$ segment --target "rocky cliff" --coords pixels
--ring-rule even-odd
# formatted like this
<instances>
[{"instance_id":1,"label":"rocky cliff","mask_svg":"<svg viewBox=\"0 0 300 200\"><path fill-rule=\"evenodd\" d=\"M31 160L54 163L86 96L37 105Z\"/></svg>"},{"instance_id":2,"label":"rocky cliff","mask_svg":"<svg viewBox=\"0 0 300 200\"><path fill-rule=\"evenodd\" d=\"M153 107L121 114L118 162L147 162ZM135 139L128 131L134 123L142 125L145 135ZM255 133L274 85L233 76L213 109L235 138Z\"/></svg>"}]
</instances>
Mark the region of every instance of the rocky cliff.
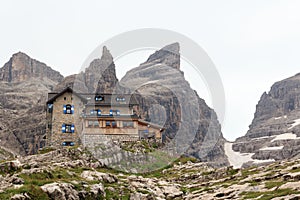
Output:
<instances>
[{"instance_id":1,"label":"rocky cliff","mask_svg":"<svg viewBox=\"0 0 300 200\"><path fill-rule=\"evenodd\" d=\"M63 78L63 76L58 72L50 68L50 67L43 63L31 58L27 55L21 52L17 52L19 53L14 54L10 59L0 70L0 81L5 81L11 83L21 82L29 80L33 78L35 78L41 80L51 80L56 83L60 82Z\"/></svg>"},{"instance_id":2,"label":"rocky cliff","mask_svg":"<svg viewBox=\"0 0 300 200\"><path fill-rule=\"evenodd\" d=\"M62 82L55 87L54 91L60 91L65 88L68 87L74 88L73 89L78 92L97 93L112 93L115 88L118 81L115 70L115 65L113 61L113 58L109 51L106 47L103 47L103 50L101 58L93 60L90 64L85 70L84 72L66 77Z\"/></svg>"},{"instance_id":3,"label":"rocky cliff","mask_svg":"<svg viewBox=\"0 0 300 200\"><path fill-rule=\"evenodd\" d=\"M32 59L24 53L18 53L13 55L11 59L0 70L0 142L1 146L8 148L14 152L23 155L36 153L39 148L44 146L45 142L43 138L44 137L46 124L45 119L45 103L47 99L47 93L52 90L55 85L64 78L59 72L53 70L44 64L36 60Z\"/></svg>"},{"instance_id":4,"label":"rocky cliff","mask_svg":"<svg viewBox=\"0 0 300 200\"><path fill-rule=\"evenodd\" d=\"M225 140L222 135L220 125L214 111L208 107L203 99L199 98L198 94L190 88L189 83L184 79L184 75L180 68L180 61L179 44L175 43L165 47L151 55L146 62L128 72L124 78L119 83L116 76L115 67L112 56L105 46L101 58L93 60L83 72L63 78L59 73L22 53L15 54L5 66L0 70L1 74L2 93L0 101L1 115L0 133L1 144L23 155L36 153L38 149L44 145L45 125L44 105L46 101L47 93L51 90L60 91L68 86L73 88L78 92L93 92L112 93L115 89L127 93L135 93L140 104L140 117L153 123L161 125L166 129L164 140L168 142L172 151L181 154L186 154L214 164L216 166L222 166L228 164L223 148Z\"/></svg>"},{"instance_id":5,"label":"rocky cliff","mask_svg":"<svg viewBox=\"0 0 300 200\"><path fill-rule=\"evenodd\" d=\"M216 166L220 166L228 164L224 151L223 145L225 141L222 135L220 125L217 119L216 113L210 108L207 105L203 99L199 98L198 94L193 90L185 79L183 73L180 69L180 48L178 42L165 47L151 55L146 62L142 63L139 67L134 68L128 72L122 79L119 84L126 92L135 93L139 102L141 111L140 116L146 120L159 124L165 127L165 140L173 144L172 148L176 148L176 151L182 153L201 159L203 161L212 162Z\"/></svg>"},{"instance_id":6,"label":"rocky cliff","mask_svg":"<svg viewBox=\"0 0 300 200\"><path fill-rule=\"evenodd\" d=\"M271 90L267 93L263 93L257 105L253 120L246 135L244 137L238 138L231 148L237 152L251 154L251 159L248 160L250 165L254 159L260 163L265 161L272 162L276 160L289 159L295 157L297 157L300 152L300 108L300 73L294 76L275 83L271 88Z\"/></svg>"}]
</instances>

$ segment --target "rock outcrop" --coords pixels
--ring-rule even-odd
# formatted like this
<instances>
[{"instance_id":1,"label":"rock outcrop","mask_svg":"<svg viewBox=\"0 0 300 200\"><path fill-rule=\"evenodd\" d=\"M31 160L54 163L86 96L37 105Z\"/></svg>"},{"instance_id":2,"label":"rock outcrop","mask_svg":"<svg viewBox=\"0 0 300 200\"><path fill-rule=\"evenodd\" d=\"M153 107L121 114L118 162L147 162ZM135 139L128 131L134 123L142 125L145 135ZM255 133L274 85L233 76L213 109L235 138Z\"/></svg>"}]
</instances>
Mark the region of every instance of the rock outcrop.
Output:
<instances>
[{"instance_id":1,"label":"rock outcrop","mask_svg":"<svg viewBox=\"0 0 300 200\"><path fill-rule=\"evenodd\" d=\"M0 81L3 81L11 83L22 82L27 81L33 78L35 78L41 80L47 79L51 80L55 83L62 81L63 77L59 72L55 71L45 64L29 57L29 56L21 52L17 52L19 53L14 54L11 58L0 70Z\"/></svg>"},{"instance_id":2,"label":"rock outcrop","mask_svg":"<svg viewBox=\"0 0 300 200\"><path fill-rule=\"evenodd\" d=\"M180 71L180 61L179 44L175 43L165 47L151 55L146 62L142 63L139 67L134 68L127 72L121 80L119 84L126 93L135 93L140 106L140 116L146 120L161 125L165 127L165 140L174 142L172 148L175 148L177 152L193 156L202 160L214 163L214 165L222 166L228 164L223 149L224 139L221 132L221 128L215 112L209 108L203 99L199 98L198 94L193 90L185 79L182 71Z\"/></svg>"},{"instance_id":3,"label":"rock outcrop","mask_svg":"<svg viewBox=\"0 0 300 200\"><path fill-rule=\"evenodd\" d=\"M205 163L197 162L195 160L182 157L177 161L172 163L165 169L158 170L153 173L141 174L124 174L112 169L107 168L95 160L88 151L80 148L72 148L68 149L56 150L45 149L37 155L28 156L1 163L0 168L1 175L0 178L0 199L12 199L16 200L43 199L59 200L64 199L130 199L134 200L145 199L248 199L299 199L300 169L300 160L283 161L274 163L269 165L244 169L232 169L232 167L227 167L216 169L209 166Z\"/></svg>"},{"instance_id":4,"label":"rock outcrop","mask_svg":"<svg viewBox=\"0 0 300 200\"><path fill-rule=\"evenodd\" d=\"M114 90L118 81L115 70L115 65L113 61L113 58L109 51L106 47L103 47L103 50L101 58L95 59L90 63L89 67L86 68L84 72L66 77L62 82L55 87L54 91L60 91L66 87L70 87L74 90L78 92L93 93L112 93Z\"/></svg>"},{"instance_id":5,"label":"rock outcrop","mask_svg":"<svg viewBox=\"0 0 300 200\"><path fill-rule=\"evenodd\" d=\"M18 154L24 155L36 153L39 148L45 145L44 139L46 126L45 111L45 103L47 99L47 93L51 91L55 85L59 83L64 78L61 74L42 63L36 60L32 59L24 53L18 53L13 55L11 59L0 70L0 145L7 148Z\"/></svg>"},{"instance_id":6,"label":"rock outcrop","mask_svg":"<svg viewBox=\"0 0 300 200\"><path fill-rule=\"evenodd\" d=\"M257 105L253 120L246 135L236 140L232 147L234 151L242 153L252 153L252 159L264 161L265 160L273 161L278 160L289 159L299 155L300 151L300 107L300 74L275 83L271 88L271 90L267 93L263 93ZM251 162L247 164L251 164Z\"/></svg>"},{"instance_id":7,"label":"rock outcrop","mask_svg":"<svg viewBox=\"0 0 300 200\"><path fill-rule=\"evenodd\" d=\"M38 61L31 59L23 53L15 54L10 60L0 71L1 85L0 114L0 144L23 155L36 153L39 148L45 146L45 130L46 124L44 111L47 94L50 90L60 91L66 87L71 87L77 92L90 92L111 93L116 90L126 93L135 93L140 106L140 117L146 120L162 126L166 129L164 139L175 154L186 154L214 164L216 166L224 166L228 163L223 150L224 140L216 114L198 95L184 78L184 74L180 69L180 61L179 44L175 43L165 47L151 55L146 62L128 72L120 83L116 77L115 66L112 56L105 46L101 58L93 60L83 72L63 78L60 74Z\"/></svg>"}]
</instances>

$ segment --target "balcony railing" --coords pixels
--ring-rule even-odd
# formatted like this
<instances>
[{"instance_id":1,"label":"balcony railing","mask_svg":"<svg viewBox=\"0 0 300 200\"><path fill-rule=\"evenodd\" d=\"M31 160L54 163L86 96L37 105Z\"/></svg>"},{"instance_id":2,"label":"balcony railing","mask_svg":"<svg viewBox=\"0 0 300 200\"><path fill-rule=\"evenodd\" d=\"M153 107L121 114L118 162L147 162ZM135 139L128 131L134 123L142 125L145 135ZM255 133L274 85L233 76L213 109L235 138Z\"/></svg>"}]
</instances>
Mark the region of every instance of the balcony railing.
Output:
<instances>
[{"instance_id":1,"label":"balcony railing","mask_svg":"<svg viewBox=\"0 0 300 200\"><path fill-rule=\"evenodd\" d=\"M130 118L128 117L134 118L132 117L137 117L137 115L135 114L120 114L116 115L106 114L97 115L93 114L85 114L85 113L81 115L81 117L86 118L105 118L112 117L116 118L121 117L126 117Z\"/></svg>"}]
</instances>

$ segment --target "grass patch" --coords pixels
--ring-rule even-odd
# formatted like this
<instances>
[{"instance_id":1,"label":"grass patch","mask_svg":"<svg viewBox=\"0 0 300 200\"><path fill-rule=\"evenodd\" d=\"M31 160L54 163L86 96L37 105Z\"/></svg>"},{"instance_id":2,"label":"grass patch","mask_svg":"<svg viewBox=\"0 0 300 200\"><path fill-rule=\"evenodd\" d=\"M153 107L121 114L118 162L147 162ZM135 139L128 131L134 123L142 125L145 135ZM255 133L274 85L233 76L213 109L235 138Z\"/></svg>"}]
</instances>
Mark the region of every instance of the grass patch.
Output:
<instances>
[{"instance_id":1,"label":"grass patch","mask_svg":"<svg viewBox=\"0 0 300 200\"><path fill-rule=\"evenodd\" d=\"M233 168L227 170L227 175L232 176L238 173L239 171L239 169L231 169Z\"/></svg>"},{"instance_id":2,"label":"grass patch","mask_svg":"<svg viewBox=\"0 0 300 200\"><path fill-rule=\"evenodd\" d=\"M300 192L298 191L292 191L294 190L287 188L289 189L281 189L273 191L259 192L243 192L239 195L243 196L243 199L251 199L261 197L258 199L263 200L271 200L273 198L277 197L281 197L293 194L299 194Z\"/></svg>"},{"instance_id":3,"label":"grass patch","mask_svg":"<svg viewBox=\"0 0 300 200\"><path fill-rule=\"evenodd\" d=\"M286 183L283 181L269 181L271 182L266 182L265 185L266 188L269 189L276 187L280 187L282 185Z\"/></svg>"},{"instance_id":4,"label":"grass patch","mask_svg":"<svg viewBox=\"0 0 300 200\"><path fill-rule=\"evenodd\" d=\"M27 193L30 197L31 199L44 200L49 200L49 198L46 193L43 192L38 186L30 184L31 185L24 185L23 187L16 189L10 189L6 190L2 193L0 193L0 199L3 200L9 200L13 195L18 194L22 194Z\"/></svg>"},{"instance_id":5,"label":"grass patch","mask_svg":"<svg viewBox=\"0 0 300 200\"><path fill-rule=\"evenodd\" d=\"M39 154L45 154L51 152L55 150L55 148L51 147L46 147L44 148L39 150L38 153Z\"/></svg>"}]
</instances>

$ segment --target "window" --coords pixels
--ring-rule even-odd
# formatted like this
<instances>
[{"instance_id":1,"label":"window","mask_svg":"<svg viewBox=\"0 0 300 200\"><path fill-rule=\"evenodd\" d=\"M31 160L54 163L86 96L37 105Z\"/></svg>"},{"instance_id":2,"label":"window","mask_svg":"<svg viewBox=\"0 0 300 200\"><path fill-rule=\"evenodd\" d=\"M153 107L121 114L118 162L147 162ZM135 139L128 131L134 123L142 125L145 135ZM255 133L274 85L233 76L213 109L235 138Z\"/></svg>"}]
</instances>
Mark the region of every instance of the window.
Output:
<instances>
[{"instance_id":1,"label":"window","mask_svg":"<svg viewBox=\"0 0 300 200\"><path fill-rule=\"evenodd\" d=\"M125 102L126 101L125 97L119 96L121 97L116 97L116 101L119 102Z\"/></svg>"},{"instance_id":2,"label":"window","mask_svg":"<svg viewBox=\"0 0 300 200\"><path fill-rule=\"evenodd\" d=\"M66 101L66 97L64 97L65 102Z\"/></svg>"},{"instance_id":3,"label":"window","mask_svg":"<svg viewBox=\"0 0 300 200\"><path fill-rule=\"evenodd\" d=\"M48 112L51 113L53 112L53 104L48 104Z\"/></svg>"},{"instance_id":4,"label":"window","mask_svg":"<svg viewBox=\"0 0 300 200\"><path fill-rule=\"evenodd\" d=\"M88 127L93 127L93 123L94 125L93 121L88 121Z\"/></svg>"},{"instance_id":5,"label":"window","mask_svg":"<svg viewBox=\"0 0 300 200\"><path fill-rule=\"evenodd\" d=\"M120 110L110 110L110 116L116 116L114 115L119 116L120 114Z\"/></svg>"},{"instance_id":6,"label":"window","mask_svg":"<svg viewBox=\"0 0 300 200\"><path fill-rule=\"evenodd\" d=\"M74 124L63 124L62 127L62 133L74 133L75 132L75 128Z\"/></svg>"},{"instance_id":7,"label":"window","mask_svg":"<svg viewBox=\"0 0 300 200\"><path fill-rule=\"evenodd\" d=\"M96 110L92 109L91 111L90 109L90 114L91 116L95 116L97 114Z\"/></svg>"},{"instance_id":8,"label":"window","mask_svg":"<svg viewBox=\"0 0 300 200\"><path fill-rule=\"evenodd\" d=\"M103 101L104 100L104 96L100 95L101 96L95 96L95 101Z\"/></svg>"},{"instance_id":9,"label":"window","mask_svg":"<svg viewBox=\"0 0 300 200\"><path fill-rule=\"evenodd\" d=\"M105 122L106 126L107 127L111 127L116 128L117 126L117 122L115 121L107 121Z\"/></svg>"},{"instance_id":10,"label":"window","mask_svg":"<svg viewBox=\"0 0 300 200\"><path fill-rule=\"evenodd\" d=\"M110 127L111 125L111 121L106 121L106 127Z\"/></svg>"},{"instance_id":11,"label":"window","mask_svg":"<svg viewBox=\"0 0 300 200\"><path fill-rule=\"evenodd\" d=\"M123 127L132 127L133 128L134 127L134 123L131 121L123 121Z\"/></svg>"},{"instance_id":12,"label":"window","mask_svg":"<svg viewBox=\"0 0 300 200\"><path fill-rule=\"evenodd\" d=\"M91 110L90 111L90 115L95 116L101 116L101 110L99 109L93 109Z\"/></svg>"},{"instance_id":13,"label":"window","mask_svg":"<svg viewBox=\"0 0 300 200\"><path fill-rule=\"evenodd\" d=\"M76 144L74 142L70 141L66 141L62 143L62 146L74 146Z\"/></svg>"},{"instance_id":14,"label":"window","mask_svg":"<svg viewBox=\"0 0 300 200\"><path fill-rule=\"evenodd\" d=\"M116 121L112 121L111 124L114 129L115 127L116 129L117 125Z\"/></svg>"},{"instance_id":15,"label":"window","mask_svg":"<svg viewBox=\"0 0 300 200\"><path fill-rule=\"evenodd\" d=\"M88 121L88 127L99 127L99 122L96 120L92 120Z\"/></svg>"},{"instance_id":16,"label":"window","mask_svg":"<svg viewBox=\"0 0 300 200\"><path fill-rule=\"evenodd\" d=\"M63 110L64 114L74 114L74 105L66 104L68 105L63 105Z\"/></svg>"}]
</instances>

